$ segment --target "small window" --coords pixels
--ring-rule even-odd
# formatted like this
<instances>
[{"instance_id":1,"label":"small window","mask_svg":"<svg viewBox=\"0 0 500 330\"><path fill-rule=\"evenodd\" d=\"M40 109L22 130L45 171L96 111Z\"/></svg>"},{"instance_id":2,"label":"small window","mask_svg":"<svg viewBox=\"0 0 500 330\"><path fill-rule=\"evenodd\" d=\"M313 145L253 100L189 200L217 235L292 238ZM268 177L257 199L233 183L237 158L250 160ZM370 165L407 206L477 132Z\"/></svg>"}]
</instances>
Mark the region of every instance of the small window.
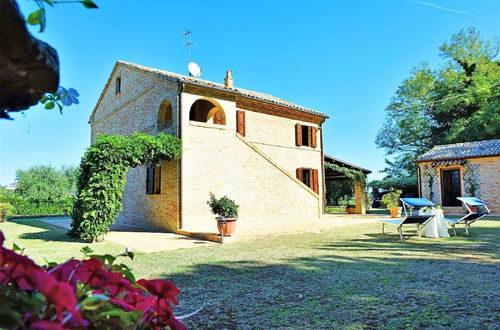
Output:
<instances>
[{"instance_id":1,"label":"small window","mask_svg":"<svg viewBox=\"0 0 500 330\"><path fill-rule=\"evenodd\" d=\"M121 93L121 77L117 77L119 78L116 78L115 87L115 94L117 94Z\"/></svg>"},{"instance_id":2,"label":"small window","mask_svg":"<svg viewBox=\"0 0 500 330\"><path fill-rule=\"evenodd\" d=\"M317 146L317 129L316 127L298 124L295 125L295 130L296 146L306 146L314 148L318 147Z\"/></svg>"},{"instance_id":3,"label":"small window","mask_svg":"<svg viewBox=\"0 0 500 330\"><path fill-rule=\"evenodd\" d=\"M160 190L161 182L161 166L159 165L155 166L149 165L147 166L146 187L146 193L149 194L160 194L161 188Z\"/></svg>"},{"instance_id":4,"label":"small window","mask_svg":"<svg viewBox=\"0 0 500 330\"><path fill-rule=\"evenodd\" d=\"M319 193L318 178L318 170L316 169L304 168L297 168L296 173L297 179L301 181L305 185L311 189L318 194Z\"/></svg>"}]
</instances>

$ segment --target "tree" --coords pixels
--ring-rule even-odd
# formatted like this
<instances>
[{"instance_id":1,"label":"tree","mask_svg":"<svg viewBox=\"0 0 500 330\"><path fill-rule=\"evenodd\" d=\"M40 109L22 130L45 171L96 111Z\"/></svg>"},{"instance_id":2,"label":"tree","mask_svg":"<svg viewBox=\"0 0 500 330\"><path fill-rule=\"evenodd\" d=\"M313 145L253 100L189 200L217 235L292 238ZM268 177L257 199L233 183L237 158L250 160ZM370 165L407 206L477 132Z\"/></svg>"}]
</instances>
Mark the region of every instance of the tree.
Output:
<instances>
[{"instance_id":1,"label":"tree","mask_svg":"<svg viewBox=\"0 0 500 330\"><path fill-rule=\"evenodd\" d=\"M16 194L33 201L47 202L60 200L76 195L76 180L78 169L75 167L65 167L58 169L49 165L36 165L24 170L16 170Z\"/></svg>"},{"instance_id":2,"label":"tree","mask_svg":"<svg viewBox=\"0 0 500 330\"><path fill-rule=\"evenodd\" d=\"M52 109L57 106L61 112L62 107L78 103L78 92L72 88L66 89L59 85L59 61L57 51L46 43L33 37L28 31L23 17L15 0L1 0L0 5L0 119L10 119L9 112L25 110L40 101L44 104L46 109ZM39 9L29 14L26 20L28 24L40 26L40 32L44 31L46 23L45 16L45 5L51 6L61 3L80 3L86 8L98 8L92 0L34 0Z\"/></svg>"},{"instance_id":3,"label":"tree","mask_svg":"<svg viewBox=\"0 0 500 330\"><path fill-rule=\"evenodd\" d=\"M386 110L385 120L376 137L377 146L384 149L388 158L386 162L388 166L384 171L388 177L402 177L414 175L416 157L436 145L441 144L500 138L500 62L494 58L498 55L498 46L491 41L482 39L476 28L469 28L453 35L450 41L445 43L439 48L445 64L434 70L426 63L419 64L411 73L409 78L400 85Z\"/></svg>"}]
</instances>

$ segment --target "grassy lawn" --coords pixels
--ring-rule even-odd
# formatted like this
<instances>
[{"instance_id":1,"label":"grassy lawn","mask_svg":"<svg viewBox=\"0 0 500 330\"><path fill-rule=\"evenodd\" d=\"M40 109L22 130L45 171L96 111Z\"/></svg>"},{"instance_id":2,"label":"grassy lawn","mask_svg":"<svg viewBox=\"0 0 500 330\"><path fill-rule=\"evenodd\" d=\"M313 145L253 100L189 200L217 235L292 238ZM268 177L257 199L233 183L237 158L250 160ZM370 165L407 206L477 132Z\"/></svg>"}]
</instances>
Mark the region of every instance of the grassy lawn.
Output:
<instances>
[{"instance_id":1,"label":"grassy lawn","mask_svg":"<svg viewBox=\"0 0 500 330\"><path fill-rule=\"evenodd\" d=\"M381 236L379 223L351 226L316 234L291 235L220 246L214 246L156 253L137 253L134 261L129 263L138 275L149 278L159 277L170 279L183 291L177 313L189 312L204 305L204 310L186 321L191 328L337 328L353 329L370 328L454 328L459 329L496 328L500 321L499 252L500 234L500 219L490 219L475 223L469 237L461 236L444 239L411 239L401 242L396 235ZM78 250L85 244L67 238L63 231L36 220L0 224L8 240L8 247L14 241L26 249L26 253L40 261L46 258L61 261L71 256L80 256ZM95 252L119 253L124 248L107 242L93 245Z\"/></svg>"}]
</instances>

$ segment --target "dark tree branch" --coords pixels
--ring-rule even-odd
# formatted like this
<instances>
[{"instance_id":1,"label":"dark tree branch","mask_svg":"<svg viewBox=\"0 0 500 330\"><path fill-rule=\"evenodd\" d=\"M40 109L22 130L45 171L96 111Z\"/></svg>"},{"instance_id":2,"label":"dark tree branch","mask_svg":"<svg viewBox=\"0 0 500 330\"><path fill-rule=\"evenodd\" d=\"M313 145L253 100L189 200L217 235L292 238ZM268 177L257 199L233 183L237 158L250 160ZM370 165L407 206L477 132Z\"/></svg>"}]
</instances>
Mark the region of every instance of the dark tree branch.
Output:
<instances>
[{"instance_id":1,"label":"dark tree branch","mask_svg":"<svg viewBox=\"0 0 500 330\"><path fill-rule=\"evenodd\" d=\"M59 62L56 50L44 42L33 37L26 28L26 24L17 4L14 0L0 0L0 118L9 118L8 112L24 110L37 103L45 93L55 93L59 85Z\"/></svg>"}]
</instances>

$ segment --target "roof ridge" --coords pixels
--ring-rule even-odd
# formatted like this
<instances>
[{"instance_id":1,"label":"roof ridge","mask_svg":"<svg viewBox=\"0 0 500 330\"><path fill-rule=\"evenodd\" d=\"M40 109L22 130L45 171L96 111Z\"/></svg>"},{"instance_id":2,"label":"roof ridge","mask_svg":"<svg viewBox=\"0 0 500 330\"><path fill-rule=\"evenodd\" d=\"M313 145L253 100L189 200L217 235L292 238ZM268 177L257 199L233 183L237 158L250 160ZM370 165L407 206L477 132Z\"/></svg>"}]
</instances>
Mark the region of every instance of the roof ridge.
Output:
<instances>
[{"instance_id":1,"label":"roof ridge","mask_svg":"<svg viewBox=\"0 0 500 330\"><path fill-rule=\"evenodd\" d=\"M452 143L453 144L437 145L432 148L444 148L454 146L458 146L468 144L475 144L480 143L497 141L500 142L500 139L491 139L487 140L481 140L464 142Z\"/></svg>"},{"instance_id":2,"label":"roof ridge","mask_svg":"<svg viewBox=\"0 0 500 330\"><path fill-rule=\"evenodd\" d=\"M121 60L116 63L144 71L158 74L172 78L181 80L187 83L192 83L204 85L209 87L213 87L235 93L252 98L271 103L280 105L327 118L329 117L326 114L319 111L296 104L269 94L264 93L241 88L228 87L221 83L215 82L208 80L192 77L164 70L149 67Z\"/></svg>"}]
</instances>

